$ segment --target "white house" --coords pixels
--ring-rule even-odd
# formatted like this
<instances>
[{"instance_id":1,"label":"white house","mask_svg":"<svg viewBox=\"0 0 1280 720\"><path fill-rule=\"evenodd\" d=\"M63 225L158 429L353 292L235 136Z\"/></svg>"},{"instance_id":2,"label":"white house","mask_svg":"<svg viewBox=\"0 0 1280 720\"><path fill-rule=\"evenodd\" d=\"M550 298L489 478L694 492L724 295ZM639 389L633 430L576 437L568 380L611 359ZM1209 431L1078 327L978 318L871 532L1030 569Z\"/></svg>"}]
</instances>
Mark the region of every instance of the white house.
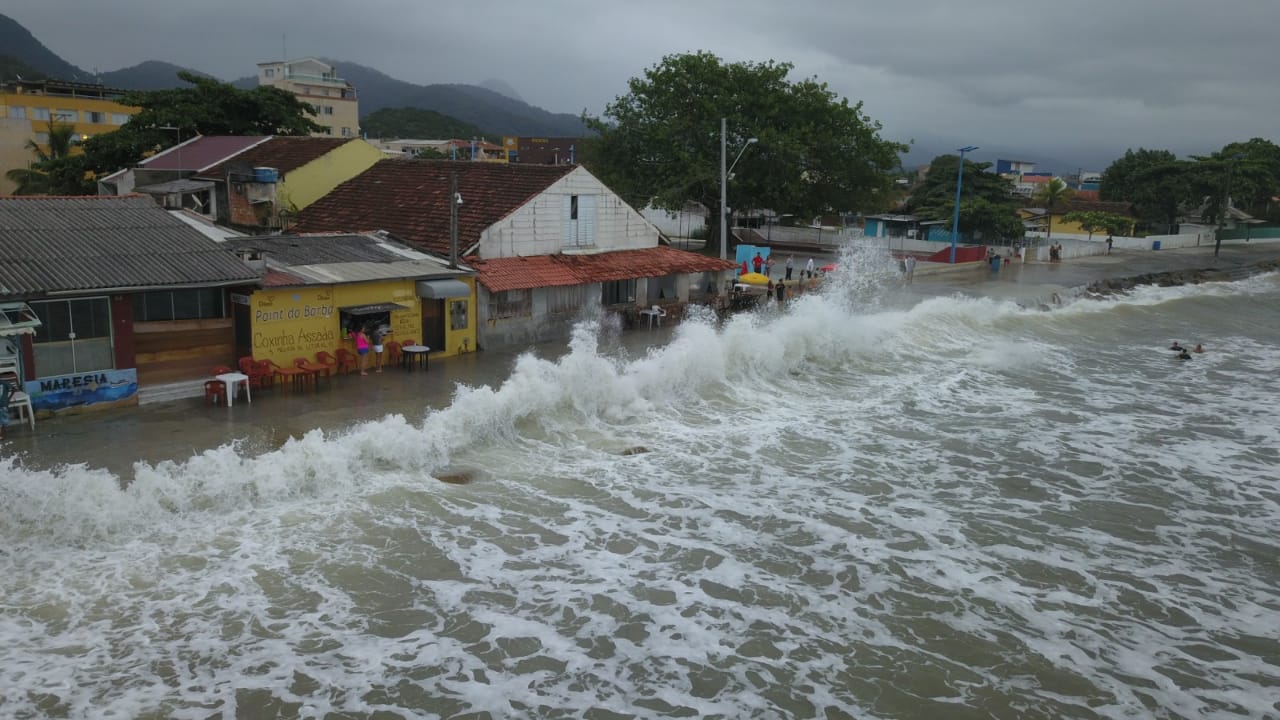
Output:
<instances>
[{"instance_id":1,"label":"white house","mask_svg":"<svg viewBox=\"0 0 1280 720\"><path fill-rule=\"evenodd\" d=\"M516 347L566 336L574 321L610 309L634 320L640 309L666 305L673 309L698 297L716 293L733 273L733 263L661 245L657 229L582 166L407 160L383 160L304 210L298 221L298 232L386 230L400 239L455 258L462 258L477 271L480 348ZM451 243L451 197L456 211L456 243Z\"/></svg>"}]
</instances>

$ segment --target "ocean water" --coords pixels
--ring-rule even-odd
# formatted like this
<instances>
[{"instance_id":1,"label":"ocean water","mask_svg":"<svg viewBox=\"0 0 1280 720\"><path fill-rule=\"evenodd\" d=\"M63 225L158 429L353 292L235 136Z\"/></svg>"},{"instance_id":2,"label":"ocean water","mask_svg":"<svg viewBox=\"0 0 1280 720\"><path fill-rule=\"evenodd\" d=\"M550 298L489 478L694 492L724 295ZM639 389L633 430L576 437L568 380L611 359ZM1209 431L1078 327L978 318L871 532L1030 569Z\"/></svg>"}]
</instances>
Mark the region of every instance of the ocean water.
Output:
<instances>
[{"instance_id":1,"label":"ocean water","mask_svg":"<svg viewBox=\"0 0 1280 720\"><path fill-rule=\"evenodd\" d=\"M1280 718L1280 277L1190 287L1144 288L1127 297L1072 302L1048 312L985 298L905 296L873 272L797 299L787 310L737 316L722 327L694 318L646 355L606 350L612 329L584 323L555 361L525 355L499 387L458 388L451 406L423 417L393 416L338 432L315 431L261 454L230 445L177 462L140 465L130 479L80 467L39 470L0 460L0 716L16 718L1018 718ZM1172 340L1206 343L1207 353L1179 362L1165 349ZM471 477L464 485L435 479L452 473Z\"/></svg>"}]
</instances>

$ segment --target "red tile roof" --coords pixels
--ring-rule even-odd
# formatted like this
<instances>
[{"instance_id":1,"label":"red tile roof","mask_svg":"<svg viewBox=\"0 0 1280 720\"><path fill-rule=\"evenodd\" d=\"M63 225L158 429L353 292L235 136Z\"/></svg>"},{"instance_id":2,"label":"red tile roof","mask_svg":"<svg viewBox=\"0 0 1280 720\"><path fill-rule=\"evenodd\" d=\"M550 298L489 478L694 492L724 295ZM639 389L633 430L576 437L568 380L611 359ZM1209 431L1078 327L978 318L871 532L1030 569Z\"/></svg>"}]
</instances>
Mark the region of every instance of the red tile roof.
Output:
<instances>
[{"instance_id":1,"label":"red tile roof","mask_svg":"<svg viewBox=\"0 0 1280 720\"><path fill-rule=\"evenodd\" d=\"M225 179L229 169L264 167L275 168L283 175L323 156L349 142L360 142L353 138L283 137L273 137L267 141L250 148L202 172L197 176L218 180Z\"/></svg>"},{"instance_id":2,"label":"red tile roof","mask_svg":"<svg viewBox=\"0 0 1280 720\"><path fill-rule=\"evenodd\" d=\"M477 270L479 282L491 292L594 283L700 272L732 270L737 266L732 262L663 246L649 248L582 255L559 254L482 260L474 257L467 258L467 262Z\"/></svg>"},{"instance_id":3,"label":"red tile roof","mask_svg":"<svg viewBox=\"0 0 1280 720\"><path fill-rule=\"evenodd\" d=\"M528 202L575 168L566 166L537 166L407 159L388 159L379 162L360 175L346 182L301 212L295 225L296 232L340 232L384 229L402 240L445 255L449 250L450 174L458 174L458 191L464 201L458 209L459 250L463 251L478 241L482 232Z\"/></svg>"},{"instance_id":4,"label":"red tile roof","mask_svg":"<svg viewBox=\"0 0 1280 720\"><path fill-rule=\"evenodd\" d=\"M307 284L305 279L281 270L272 269L268 269L262 279L262 285L265 287L285 287L298 286Z\"/></svg>"},{"instance_id":5,"label":"red tile roof","mask_svg":"<svg viewBox=\"0 0 1280 720\"><path fill-rule=\"evenodd\" d=\"M140 164L149 170L187 170L200 171L222 162L267 139L266 136L202 136L187 141L144 160Z\"/></svg>"}]
</instances>

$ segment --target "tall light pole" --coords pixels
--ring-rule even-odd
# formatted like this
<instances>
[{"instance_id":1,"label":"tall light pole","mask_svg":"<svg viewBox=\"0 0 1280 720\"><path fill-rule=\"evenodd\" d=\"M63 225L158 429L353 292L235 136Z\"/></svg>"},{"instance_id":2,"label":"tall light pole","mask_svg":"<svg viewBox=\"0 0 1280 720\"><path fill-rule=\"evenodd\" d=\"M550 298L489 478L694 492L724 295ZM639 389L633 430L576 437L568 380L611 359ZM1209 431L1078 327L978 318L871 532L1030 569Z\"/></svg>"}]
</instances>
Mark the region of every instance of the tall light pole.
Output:
<instances>
[{"instance_id":1,"label":"tall light pole","mask_svg":"<svg viewBox=\"0 0 1280 720\"><path fill-rule=\"evenodd\" d=\"M748 138L731 165L726 168L727 152L727 118L721 118L721 184L719 220L720 228L720 259L727 259L727 227L726 222L727 206L727 183L728 175L741 157L748 146L759 141L754 137Z\"/></svg>"},{"instance_id":2,"label":"tall light pole","mask_svg":"<svg viewBox=\"0 0 1280 720\"><path fill-rule=\"evenodd\" d=\"M1225 184L1223 205L1218 220L1218 227L1215 240L1214 257L1218 257L1225 225L1225 219L1230 207L1230 195L1231 189L1232 173L1236 163L1244 156L1238 153L1231 156L1228 164Z\"/></svg>"},{"instance_id":3,"label":"tall light pole","mask_svg":"<svg viewBox=\"0 0 1280 720\"><path fill-rule=\"evenodd\" d=\"M964 163L964 157L966 153L978 149L978 146L966 146L957 150L960 154L954 210L953 215L953 225L951 233L951 241L950 264L955 264L956 260L956 253L961 193Z\"/></svg>"}]
</instances>

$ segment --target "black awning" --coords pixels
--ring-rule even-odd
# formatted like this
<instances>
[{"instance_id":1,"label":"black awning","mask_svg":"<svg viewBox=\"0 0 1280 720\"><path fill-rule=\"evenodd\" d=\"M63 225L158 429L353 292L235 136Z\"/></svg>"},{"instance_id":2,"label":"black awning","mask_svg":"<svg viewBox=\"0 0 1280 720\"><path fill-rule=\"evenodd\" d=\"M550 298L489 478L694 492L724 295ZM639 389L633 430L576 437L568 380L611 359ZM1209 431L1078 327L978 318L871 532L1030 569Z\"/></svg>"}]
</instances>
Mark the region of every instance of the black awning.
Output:
<instances>
[{"instance_id":1,"label":"black awning","mask_svg":"<svg viewBox=\"0 0 1280 720\"><path fill-rule=\"evenodd\" d=\"M339 308L340 313L359 316L376 314L401 310L409 310L409 307L394 303L378 303L372 304L343 307Z\"/></svg>"}]
</instances>

